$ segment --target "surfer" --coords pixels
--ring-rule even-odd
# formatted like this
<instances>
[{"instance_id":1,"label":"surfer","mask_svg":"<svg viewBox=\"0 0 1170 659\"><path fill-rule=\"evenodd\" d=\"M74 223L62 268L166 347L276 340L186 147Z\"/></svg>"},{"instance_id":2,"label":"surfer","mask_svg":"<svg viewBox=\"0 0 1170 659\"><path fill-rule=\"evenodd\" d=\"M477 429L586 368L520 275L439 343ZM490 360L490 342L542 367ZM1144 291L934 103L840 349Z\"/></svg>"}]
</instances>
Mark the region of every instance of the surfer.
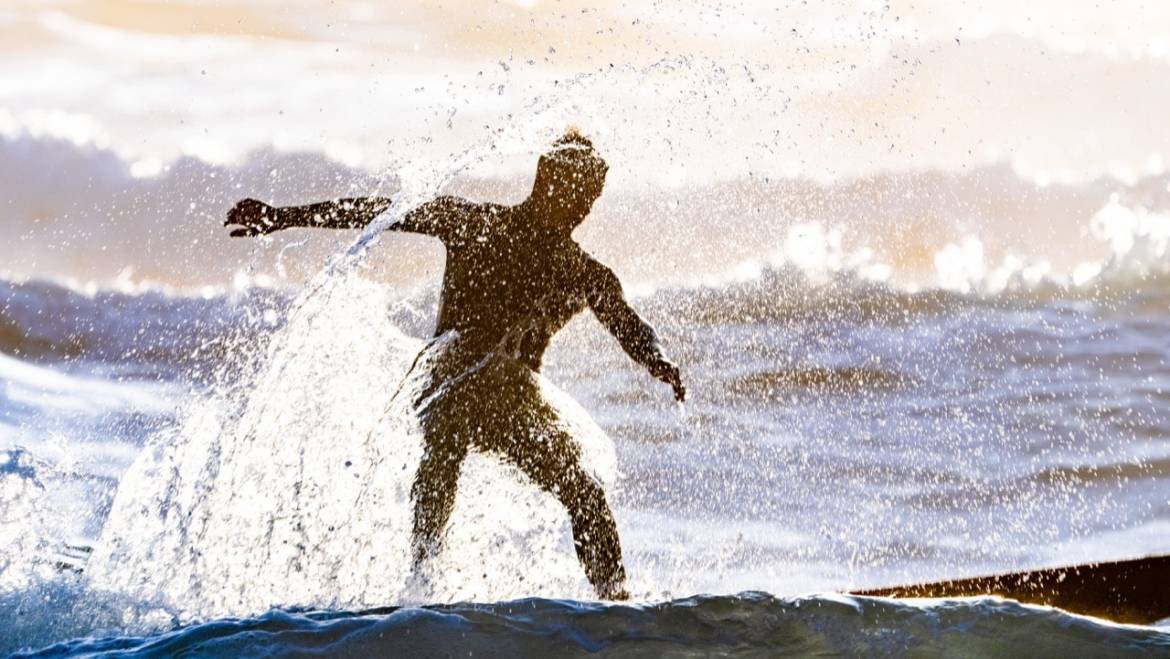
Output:
<instances>
[{"instance_id":1,"label":"surfer","mask_svg":"<svg viewBox=\"0 0 1170 659\"><path fill-rule=\"evenodd\" d=\"M614 272L588 254L571 236L602 192L608 166L587 138L571 128L540 157L531 196L515 206L473 202L445 195L412 210L388 229L430 235L444 242L447 257L432 355L425 350L429 381L417 401L425 438L424 454L411 490L415 507L412 548L415 567L437 552L453 506L460 469L470 447L499 454L523 470L538 486L556 496L570 515L576 553L599 598L624 600L628 596L616 524L599 482L581 466L579 447L540 392L538 375L549 340L574 316L589 307L627 353L655 377L671 386L678 402L687 396L678 367L667 359L652 327L630 307ZM307 206L275 208L254 199L243 199L229 213L225 225L234 227L230 236L257 236L292 227L363 228L391 205L386 197L337 199Z\"/></svg>"}]
</instances>

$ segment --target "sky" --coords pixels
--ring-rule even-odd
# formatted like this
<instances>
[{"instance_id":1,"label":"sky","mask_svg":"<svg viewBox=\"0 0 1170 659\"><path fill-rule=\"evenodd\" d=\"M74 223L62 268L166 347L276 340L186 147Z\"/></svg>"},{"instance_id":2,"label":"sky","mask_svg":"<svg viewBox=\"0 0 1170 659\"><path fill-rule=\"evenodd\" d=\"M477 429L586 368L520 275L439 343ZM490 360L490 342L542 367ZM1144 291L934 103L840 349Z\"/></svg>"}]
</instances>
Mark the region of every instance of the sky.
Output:
<instances>
[{"instance_id":1,"label":"sky","mask_svg":"<svg viewBox=\"0 0 1170 659\"><path fill-rule=\"evenodd\" d=\"M22 237L6 254L9 274L109 279L126 270L184 284L234 277L242 268L274 274L274 264L255 262L254 250L224 243L223 256L204 269L174 259L166 245L210 233L237 191L289 203L397 185L404 167L442 166L470 149L488 150L467 171L471 178L507 179L503 195L514 201L524 194L538 150L568 124L579 125L609 158L612 202L598 208L599 219L618 217L629 201L664 195L685 207L681 226L703 228L656 264L637 263L617 248L611 254L649 280L669 278L665 263L709 241L730 214L775 209L751 237L777 248L794 222L835 222L822 210L876 181L899 181L881 194L929 196L932 176L958 181L966 196L945 208L911 208L881 225L844 223L862 248L908 226L928 237L901 245L899 253L923 252L914 267L930 269L934 253L973 234L995 259L1051 230L1052 217L1021 202L992 218L966 217L981 194L1027 199L1030 191L1069 190L1051 212L1077 211L1055 230L1079 234L1110 196L1164 175L1169 143L1170 4L1159 2L555 2L434 2L134 0L8 0L0 9L0 172L9 172L3 217ZM776 180L818 191L793 207L771 198ZM767 258L750 244L728 243L711 262ZM711 188L756 180L740 197L751 208L730 211L728 198ZM998 247L987 233L992 227L1022 225L1028 228ZM151 250L122 237L126 231L153 239ZM1080 259L1095 247L1087 243L1070 248ZM603 223L593 234L617 234Z\"/></svg>"}]
</instances>

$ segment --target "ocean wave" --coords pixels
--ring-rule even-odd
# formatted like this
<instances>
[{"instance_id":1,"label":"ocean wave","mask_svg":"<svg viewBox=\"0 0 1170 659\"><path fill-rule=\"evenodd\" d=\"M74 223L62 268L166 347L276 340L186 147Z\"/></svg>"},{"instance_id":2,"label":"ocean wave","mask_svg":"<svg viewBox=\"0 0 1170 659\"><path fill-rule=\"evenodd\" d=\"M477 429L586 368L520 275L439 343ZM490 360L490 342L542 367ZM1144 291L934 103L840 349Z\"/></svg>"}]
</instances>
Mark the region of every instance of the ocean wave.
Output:
<instances>
[{"instance_id":1,"label":"ocean wave","mask_svg":"<svg viewBox=\"0 0 1170 659\"><path fill-rule=\"evenodd\" d=\"M726 379L725 386L733 393L751 399L773 400L795 389L820 393L869 391L894 389L913 385L914 379L896 370L869 366L850 366L828 367L812 365L798 365L790 368L750 373Z\"/></svg>"},{"instance_id":2,"label":"ocean wave","mask_svg":"<svg viewBox=\"0 0 1170 659\"><path fill-rule=\"evenodd\" d=\"M963 173L932 171L879 174L853 180L755 179L700 184L684 190L615 182L578 236L629 281L666 286L714 285L759 278L763 272L786 267L803 274L811 285L823 285L845 274L863 283L881 282L900 291L993 295L1039 290L1085 297L1104 287L1148 287L1150 279L1170 276L1164 257L1170 244L1170 173L1124 182L1109 178L1040 185L1002 163ZM76 288L92 292L94 281L111 283L120 289L231 290L238 277L281 284L306 280L352 235L345 232L283 232L261 240L231 240L222 229L223 215L243 195L283 204L362 194L387 194L400 185L397 179L340 164L319 153L252 152L234 165L215 165L190 156L176 160L149 177L134 174L134 164L109 148L56 136L16 132L0 136L0 173L14 192L3 214L15 240L0 248L8 273L74 282ZM370 259L369 274L381 280L414 284L437 271L439 251L397 235L383 258ZM530 183L521 177L452 179L447 191L478 199L519 200ZM79 184L66 191L46 172L61 173ZM989 204L986 190L997 190L995 204Z\"/></svg>"},{"instance_id":3,"label":"ocean wave","mask_svg":"<svg viewBox=\"0 0 1170 659\"><path fill-rule=\"evenodd\" d=\"M52 369L33 365L0 353L0 380L5 386L0 400L6 412L11 412L11 405L25 405L34 408L37 414L62 413L77 416L93 416L112 412L141 413L159 416L171 409L167 391L162 385L140 382L120 382L97 378L63 374Z\"/></svg>"},{"instance_id":4,"label":"ocean wave","mask_svg":"<svg viewBox=\"0 0 1170 659\"><path fill-rule=\"evenodd\" d=\"M136 173L135 164L110 147L90 142L78 142L61 135L0 131L0 176L9 192L1 216L10 239L0 245L0 259L9 278L19 276L79 283L76 287L90 293L102 288L88 282L109 282L123 293L138 290L216 291L233 288L241 272L252 280L283 280L286 265L302 278L316 271L338 244L322 237L312 245L299 247L286 235L262 241L231 240L221 225L228 209L243 196L258 196L277 203L380 192L384 186L380 177L340 164L322 154L280 152L270 148L252 152L235 165L219 165L189 156L172 161L148 177ZM257 254L257 248L275 243L295 253L297 258Z\"/></svg>"},{"instance_id":5,"label":"ocean wave","mask_svg":"<svg viewBox=\"0 0 1170 659\"><path fill-rule=\"evenodd\" d=\"M288 298L281 290L259 286L240 287L234 294L221 296L183 295L163 290L104 288L84 290L44 280L16 281L0 279L0 353L33 362L61 367L75 361L122 365L119 375L141 379L172 378L180 373L199 376L221 361L229 345L245 336L260 340L266 330L280 326Z\"/></svg>"},{"instance_id":6,"label":"ocean wave","mask_svg":"<svg viewBox=\"0 0 1170 659\"><path fill-rule=\"evenodd\" d=\"M1170 302L1170 267L1157 255L1170 248L1170 218L1164 235L1154 247L1132 248L1114 254L1093 279L1078 286L1045 278L1008 288L969 290L909 287L874 275L871 261L845 258L830 245L822 256L797 262L780 258L751 272L750 276L635 291L638 308L667 327L686 332L688 327L735 325L770 325L781 327L796 324L911 327L929 317L970 317L974 314L1028 312L1044 307L1055 313L1096 309L1106 314L1119 310L1134 314L1161 313ZM36 363L100 362L125 365L131 377L172 377L184 374L204 377L229 361L228 352L246 348L259 354L273 331L283 325L293 298L284 286L242 275L227 290L184 290L123 280L104 286L73 282L0 278L0 352ZM888 387L912 385L913 373L856 371L865 365L845 364L839 372L818 371L832 366L820 365L790 365L774 375L772 384L837 389L870 385ZM413 337L431 334L439 296L435 284L398 290L385 285L387 319ZM760 344L741 348L769 350L768 360L785 359L783 347Z\"/></svg>"},{"instance_id":7,"label":"ocean wave","mask_svg":"<svg viewBox=\"0 0 1170 659\"><path fill-rule=\"evenodd\" d=\"M822 656L904 656L909 655L1066 657L1070 651L1079 656L1152 656L1170 650L1170 630L1154 627L1124 626L994 597L911 601L831 595L781 599L760 592L729 596L700 596L654 604L621 605L535 598L499 603L380 609L356 612L275 610L259 617L222 619L144 636L88 637L13 655L23 657L116 656L122 657L219 656L453 656L457 655L564 656Z\"/></svg>"},{"instance_id":8,"label":"ocean wave","mask_svg":"<svg viewBox=\"0 0 1170 659\"><path fill-rule=\"evenodd\" d=\"M1042 307L1095 308L1107 312L1123 308L1138 312L1161 312L1170 300L1170 267L1163 257L1168 250L1162 247L1155 259L1145 248L1137 256L1119 255L1085 265L1094 274L1080 283L1048 276L1033 278L1007 277L1011 285L994 284L983 278L961 287L905 285L896 281L870 278L857 269L800 266L783 260L756 269L751 277L653 289L641 294L642 303L652 314L683 319L702 325L743 324L781 324L799 322L858 324L910 325L927 316L966 316L982 312L1006 312Z\"/></svg>"}]
</instances>

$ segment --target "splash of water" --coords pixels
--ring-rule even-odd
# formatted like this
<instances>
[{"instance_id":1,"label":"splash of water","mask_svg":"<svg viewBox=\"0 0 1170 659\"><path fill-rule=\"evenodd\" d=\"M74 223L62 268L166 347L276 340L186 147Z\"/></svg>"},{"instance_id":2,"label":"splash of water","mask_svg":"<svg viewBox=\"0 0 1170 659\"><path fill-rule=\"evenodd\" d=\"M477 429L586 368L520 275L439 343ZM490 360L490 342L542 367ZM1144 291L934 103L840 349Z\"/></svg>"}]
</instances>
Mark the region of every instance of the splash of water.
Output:
<instances>
[{"instance_id":1,"label":"splash of water","mask_svg":"<svg viewBox=\"0 0 1170 659\"><path fill-rule=\"evenodd\" d=\"M389 319L394 313L388 289L362 280L357 269L380 236L412 208L433 197L454 176L498 150L529 147L563 125L564 106L551 102L534 109L524 132L502 130L442 168L420 163L396 171L400 186L389 212L373 222L349 248L337 254L293 303L288 322L274 338L255 375L209 399L192 403L178 426L153 442L124 477L89 571L92 586L158 603L181 619L261 611L273 605L353 608L421 601L490 600L535 594L585 598L591 594L573 551L567 517L552 495L538 491L518 470L488 455L473 455L465 465L443 553L429 567L427 580L410 579L411 482L422 454L422 434L410 404L422 382L411 367L425 342L408 336ZM574 429L587 460L603 480L612 480L615 462L612 445L578 405L543 379L542 392Z\"/></svg>"}]
</instances>

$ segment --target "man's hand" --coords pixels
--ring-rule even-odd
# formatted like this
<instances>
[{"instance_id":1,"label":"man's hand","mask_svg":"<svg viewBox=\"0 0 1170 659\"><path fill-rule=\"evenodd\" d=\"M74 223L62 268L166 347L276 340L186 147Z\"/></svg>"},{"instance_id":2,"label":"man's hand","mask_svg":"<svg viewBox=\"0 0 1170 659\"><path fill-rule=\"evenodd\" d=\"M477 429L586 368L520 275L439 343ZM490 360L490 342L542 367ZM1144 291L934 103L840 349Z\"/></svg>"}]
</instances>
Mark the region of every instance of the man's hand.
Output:
<instances>
[{"instance_id":1,"label":"man's hand","mask_svg":"<svg viewBox=\"0 0 1170 659\"><path fill-rule=\"evenodd\" d=\"M682 382L679 368L671 362L666 360L662 360L655 363L650 370L651 374L656 378L672 387L674 394L675 400L681 403L685 401L686 397L686 389Z\"/></svg>"},{"instance_id":2,"label":"man's hand","mask_svg":"<svg viewBox=\"0 0 1170 659\"><path fill-rule=\"evenodd\" d=\"M230 210L224 223L225 226L238 225L239 228L231 229L230 237L249 237L267 234L283 228L276 223L277 209L260 201L249 198L239 202Z\"/></svg>"}]
</instances>

